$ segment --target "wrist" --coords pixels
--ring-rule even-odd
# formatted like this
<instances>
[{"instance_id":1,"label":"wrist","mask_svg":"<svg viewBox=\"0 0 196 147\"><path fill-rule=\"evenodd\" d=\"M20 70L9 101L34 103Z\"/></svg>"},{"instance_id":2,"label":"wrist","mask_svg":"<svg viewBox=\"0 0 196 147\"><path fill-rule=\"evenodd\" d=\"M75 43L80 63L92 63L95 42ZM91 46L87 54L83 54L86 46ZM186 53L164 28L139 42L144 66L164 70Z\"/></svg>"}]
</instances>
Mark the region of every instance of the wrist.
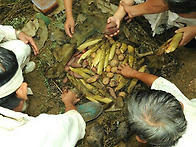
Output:
<instances>
[{"instance_id":1,"label":"wrist","mask_svg":"<svg viewBox=\"0 0 196 147\"><path fill-rule=\"evenodd\" d=\"M19 35L21 32L22 31L19 30L15 31L15 32L17 40L18 38L19 40Z\"/></svg>"},{"instance_id":2,"label":"wrist","mask_svg":"<svg viewBox=\"0 0 196 147\"><path fill-rule=\"evenodd\" d=\"M140 73L139 71L135 70L133 71L132 72L132 76L130 77L134 78L138 78L138 77Z\"/></svg>"}]
</instances>

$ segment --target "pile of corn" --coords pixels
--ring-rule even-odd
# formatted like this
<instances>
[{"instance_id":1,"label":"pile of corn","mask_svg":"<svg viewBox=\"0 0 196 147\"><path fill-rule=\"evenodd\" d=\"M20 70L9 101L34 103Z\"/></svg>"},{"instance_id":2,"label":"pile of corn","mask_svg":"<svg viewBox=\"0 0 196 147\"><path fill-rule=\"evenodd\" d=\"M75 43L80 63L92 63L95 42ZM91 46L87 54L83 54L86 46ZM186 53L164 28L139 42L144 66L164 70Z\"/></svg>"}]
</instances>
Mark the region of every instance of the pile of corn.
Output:
<instances>
[{"instance_id":1,"label":"pile of corn","mask_svg":"<svg viewBox=\"0 0 196 147\"><path fill-rule=\"evenodd\" d=\"M131 92L137 83L138 80L136 79L127 78L117 73L118 67L122 64L128 63L132 67L136 69L136 61L134 52L134 48L130 45L125 44L118 41L115 41L111 38L107 38L103 38L90 41L85 43L78 47L79 52L74 55L70 60L65 67L65 69L67 72L67 77L71 82L85 97L91 101L102 102L107 104L120 99L121 101L129 93ZM147 66L142 66L138 71L144 72Z\"/></svg>"}]
</instances>

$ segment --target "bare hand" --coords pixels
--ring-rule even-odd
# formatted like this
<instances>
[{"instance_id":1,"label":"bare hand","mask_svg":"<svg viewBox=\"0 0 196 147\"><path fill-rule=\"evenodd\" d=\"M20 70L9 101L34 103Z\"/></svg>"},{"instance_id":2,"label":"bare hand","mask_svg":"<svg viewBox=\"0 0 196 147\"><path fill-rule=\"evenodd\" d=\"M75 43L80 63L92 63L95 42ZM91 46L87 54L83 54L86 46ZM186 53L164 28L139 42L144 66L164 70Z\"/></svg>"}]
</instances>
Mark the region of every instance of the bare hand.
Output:
<instances>
[{"instance_id":1,"label":"bare hand","mask_svg":"<svg viewBox=\"0 0 196 147\"><path fill-rule=\"evenodd\" d=\"M74 105L79 101L81 100L79 99L78 98L77 94L69 90L68 92L64 92L61 96L62 100L64 104L70 104Z\"/></svg>"},{"instance_id":2,"label":"bare hand","mask_svg":"<svg viewBox=\"0 0 196 147\"><path fill-rule=\"evenodd\" d=\"M133 77L136 75L136 72L139 72L133 69L126 63L127 64L121 64L118 68L118 69L117 73L121 74L126 77L128 78Z\"/></svg>"},{"instance_id":3,"label":"bare hand","mask_svg":"<svg viewBox=\"0 0 196 147\"><path fill-rule=\"evenodd\" d=\"M180 46L184 46L185 45L193 39L196 35L196 26L186 26L188 27L184 27L179 29L174 32L177 33L182 33L180 32L184 33L181 41L179 45Z\"/></svg>"},{"instance_id":4,"label":"bare hand","mask_svg":"<svg viewBox=\"0 0 196 147\"><path fill-rule=\"evenodd\" d=\"M26 44L30 44L30 45L32 48L35 55L37 55L39 52L39 50L34 40L31 36L28 35L23 32L20 32L18 38Z\"/></svg>"},{"instance_id":5,"label":"bare hand","mask_svg":"<svg viewBox=\"0 0 196 147\"><path fill-rule=\"evenodd\" d=\"M121 20L119 20L113 16L111 17L109 17L107 21L107 24L105 28L106 35L110 35L108 36L112 37L118 34L119 33L120 21Z\"/></svg>"},{"instance_id":6,"label":"bare hand","mask_svg":"<svg viewBox=\"0 0 196 147\"><path fill-rule=\"evenodd\" d=\"M75 23L73 19L74 18L67 18L65 24L64 25L65 31L68 36L72 38L74 33L74 29Z\"/></svg>"},{"instance_id":7,"label":"bare hand","mask_svg":"<svg viewBox=\"0 0 196 147\"><path fill-rule=\"evenodd\" d=\"M133 18L134 17L131 12L131 7L132 5L131 4L127 4L122 1L120 1L120 4L123 6L124 10L124 11L129 15L124 18L128 21L126 22L130 22Z\"/></svg>"}]
</instances>

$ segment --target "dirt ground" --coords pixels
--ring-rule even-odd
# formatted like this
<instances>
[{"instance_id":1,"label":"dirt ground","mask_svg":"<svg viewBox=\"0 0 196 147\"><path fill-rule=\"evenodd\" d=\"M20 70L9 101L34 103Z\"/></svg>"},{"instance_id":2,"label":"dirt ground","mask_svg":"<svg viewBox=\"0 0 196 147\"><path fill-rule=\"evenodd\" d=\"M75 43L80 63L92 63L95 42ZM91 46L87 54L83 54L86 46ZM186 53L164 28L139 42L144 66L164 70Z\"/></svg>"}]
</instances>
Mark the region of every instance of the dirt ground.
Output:
<instances>
[{"instance_id":1,"label":"dirt ground","mask_svg":"<svg viewBox=\"0 0 196 147\"><path fill-rule=\"evenodd\" d=\"M29 96L28 107L25 113L32 116L37 116L42 113L53 114L58 114L63 113L65 109L60 97L61 93L59 89L63 89L65 87L74 88L73 85L63 83L62 81L66 73L61 73L60 76L48 78L46 75L48 69L57 62L51 53L53 48L56 44L51 41L51 33L56 23L48 27L49 36L44 45L40 50L40 54L36 56L32 55L32 60L36 62L36 69L32 72L24 75L26 81L33 92L33 96ZM190 83L190 81L196 78L196 48L179 48L173 52L167 55L157 56L154 55L145 57L145 61L148 65L149 71L159 76L162 76L174 83L189 99L196 98L196 91ZM96 119L87 123L87 126L85 138L79 141L76 146L81 147L86 147L90 146L86 140L89 135L92 126L99 125L104 128L103 146L108 147L114 146L119 147L131 146L132 147L139 147L150 146L148 145L140 144L136 141L134 136L129 130L127 123L127 111L126 98L124 101L124 107L120 111L110 112L103 111L103 113ZM10 1L10 3L3 1L0 5L1 9L0 14L1 15L0 19L3 24L15 25L15 29L20 29L31 19L34 14L39 13L34 8L33 4L27 0L15 1ZM165 41L173 35L166 31L164 34L156 36L153 38L151 37L149 24L142 18L137 19L132 23L127 25L128 29L135 23L136 26L140 27L141 31L136 32L136 39L138 34L141 35L145 34L143 40L138 39L141 46L147 48L160 46ZM130 43L127 39L122 30L118 37L115 38L116 40L123 41ZM141 81L136 86L135 90L142 88L147 88ZM82 104L88 101L83 96L78 104ZM77 3L74 3L74 14L78 12ZM68 37L63 38L64 42L71 42ZM85 35L95 34L100 33L92 31ZM54 21L55 15L48 16ZM23 4L23 9L18 6L19 4ZM109 14L104 16L105 22ZM62 14L58 13L60 15L65 15L63 10ZM13 10L11 14L7 11ZM63 25L65 20L61 21ZM135 29L131 30L133 34ZM20 20L13 21L18 18ZM132 43L137 47L136 43ZM21 23L15 23L19 21ZM141 26L137 25L141 23ZM73 43L77 43L80 41L78 41Z\"/></svg>"}]
</instances>

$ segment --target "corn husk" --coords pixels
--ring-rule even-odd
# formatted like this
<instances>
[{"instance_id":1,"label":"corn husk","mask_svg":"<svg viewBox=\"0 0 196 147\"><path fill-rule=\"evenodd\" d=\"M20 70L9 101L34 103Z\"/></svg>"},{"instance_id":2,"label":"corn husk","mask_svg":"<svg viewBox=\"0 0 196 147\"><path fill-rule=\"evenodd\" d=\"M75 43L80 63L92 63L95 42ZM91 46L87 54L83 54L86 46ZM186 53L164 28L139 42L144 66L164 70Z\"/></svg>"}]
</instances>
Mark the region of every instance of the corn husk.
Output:
<instances>
[{"instance_id":1,"label":"corn husk","mask_svg":"<svg viewBox=\"0 0 196 147\"><path fill-rule=\"evenodd\" d=\"M82 76L84 80L85 80L91 77L89 74L87 74L79 69L78 68L74 68L70 67L70 70Z\"/></svg>"},{"instance_id":2,"label":"corn husk","mask_svg":"<svg viewBox=\"0 0 196 147\"><path fill-rule=\"evenodd\" d=\"M127 44L123 43L122 44L120 48L121 53L125 53L127 50Z\"/></svg>"},{"instance_id":3,"label":"corn husk","mask_svg":"<svg viewBox=\"0 0 196 147\"><path fill-rule=\"evenodd\" d=\"M105 59L105 51L106 53L105 49L106 48L102 49L102 53L101 56L100 61L97 68L97 74L101 75L103 71Z\"/></svg>"},{"instance_id":4,"label":"corn husk","mask_svg":"<svg viewBox=\"0 0 196 147\"><path fill-rule=\"evenodd\" d=\"M97 44L98 42L102 40L102 38L98 38L100 39L88 40L82 44L77 48L80 52L81 51L88 47L89 46Z\"/></svg>"},{"instance_id":5,"label":"corn husk","mask_svg":"<svg viewBox=\"0 0 196 147\"><path fill-rule=\"evenodd\" d=\"M174 51L178 46L183 36L183 33L179 33L175 34L171 41L171 42L168 47L165 51L165 53L169 53Z\"/></svg>"},{"instance_id":6,"label":"corn husk","mask_svg":"<svg viewBox=\"0 0 196 147\"><path fill-rule=\"evenodd\" d=\"M130 83L127 89L127 92L130 93L131 93L131 92L134 88L136 85L138 81L138 80L139 79L133 78ZM147 67L146 65L143 66L137 71L141 72L145 72L145 71Z\"/></svg>"},{"instance_id":7,"label":"corn husk","mask_svg":"<svg viewBox=\"0 0 196 147\"><path fill-rule=\"evenodd\" d=\"M116 46L116 42L115 42L110 49L109 58L109 60L112 60L115 54Z\"/></svg>"}]
</instances>

